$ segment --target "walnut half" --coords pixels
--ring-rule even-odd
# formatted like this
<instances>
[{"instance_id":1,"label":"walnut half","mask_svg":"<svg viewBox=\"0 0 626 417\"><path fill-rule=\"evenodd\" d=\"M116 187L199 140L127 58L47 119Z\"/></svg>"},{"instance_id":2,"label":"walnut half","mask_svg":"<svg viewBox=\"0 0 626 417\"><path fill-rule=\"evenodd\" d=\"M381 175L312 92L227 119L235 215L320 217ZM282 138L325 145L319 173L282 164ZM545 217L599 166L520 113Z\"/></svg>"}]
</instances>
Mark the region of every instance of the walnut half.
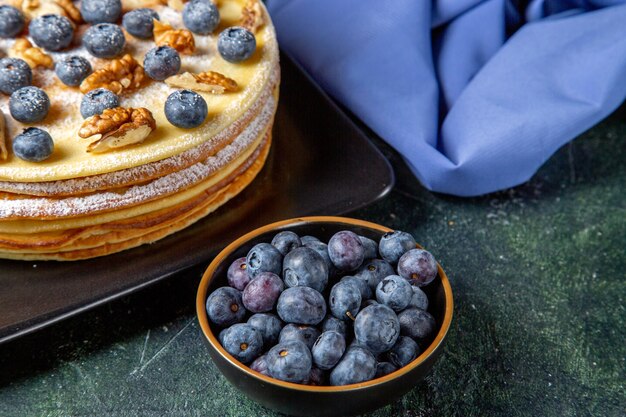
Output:
<instances>
[{"instance_id":1,"label":"walnut half","mask_svg":"<svg viewBox=\"0 0 626 417\"><path fill-rule=\"evenodd\" d=\"M133 108L115 107L117 108L106 109L102 114L92 116L85 120L79 130L78 135L82 138L88 139L92 141L87 148L87 152L100 153L119 148L143 142L156 128L156 123L150 111L145 108Z\"/></svg>"},{"instance_id":2,"label":"walnut half","mask_svg":"<svg viewBox=\"0 0 626 417\"><path fill-rule=\"evenodd\" d=\"M183 88L198 91L208 92L216 94L221 94L225 92L237 91L238 85L236 81L217 72L212 71L202 72L204 73L195 74L187 72L169 77L164 81L170 86L177 88Z\"/></svg>"},{"instance_id":3,"label":"walnut half","mask_svg":"<svg viewBox=\"0 0 626 417\"><path fill-rule=\"evenodd\" d=\"M27 20L31 20L37 17L49 14L55 14L63 16L67 14L64 8L56 2L52 0L22 0L17 7L22 11L25 16Z\"/></svg>"},{"instance_id":4,"label":"walnut half","mask_svg":"<svg viewBox=\"0 0 626 417\"><path fill-rule=\"evenodd\" d=\"M54 2L64 10L67 15L74 23L78 24L82 23L82 16L78 8L74 4L71 0L54 0Z\"/></svg>"},{"instance_id":5,"label":"walnut half","mask_svg":"<svg viewBox=\"0 0 626 417\"><path fill-rule=\"evenodd\" d=\"M161 22L157 19L153 19L154 25L153 33L155 42L157 46L162 46L166 45L175 49L182 54L192 54L195 50L195 40L192 33L188 30L184 29L174 29L171 25Z\"/></svg>"},{"instance_id":6,"label":"walnut half","mask_svg":"<svg viewBox=\"0 0 626 417\"><path fill-rule=\"evenodd\" d=\"M264 23L264 16L260 5L258 0L248 0L248 1L242 10L242 17L239 25L245 28L254 34Z\"/></svg>"},{"instance_id":7,"label":"walnut half","mask_svg":"<svg viewBox=\"0 0 626 417\"><path fill-rule=\"evenodd\" d=\"M95 71L82 81L80 87L80 91L84 94L96 88L106 88L117 94L120 94L125 91L129 91L140 88L146 77L143 67L129 54L125 54L121 59L113 59L103 68Z\"/></svg>"},{"instance_id":8,"label":"walnut half","mask_svg":"<svg viewBox=\"0 0 626 417\"><path fill-rule=\"evenodd\" d=\"M23 59L31 68L35 68L39 66L47 68L53 68L54 64L53 59L39 48L32 45L28 39L24 38L18 38L10 49L8 56Z\"/></svg>"}]
</instances>

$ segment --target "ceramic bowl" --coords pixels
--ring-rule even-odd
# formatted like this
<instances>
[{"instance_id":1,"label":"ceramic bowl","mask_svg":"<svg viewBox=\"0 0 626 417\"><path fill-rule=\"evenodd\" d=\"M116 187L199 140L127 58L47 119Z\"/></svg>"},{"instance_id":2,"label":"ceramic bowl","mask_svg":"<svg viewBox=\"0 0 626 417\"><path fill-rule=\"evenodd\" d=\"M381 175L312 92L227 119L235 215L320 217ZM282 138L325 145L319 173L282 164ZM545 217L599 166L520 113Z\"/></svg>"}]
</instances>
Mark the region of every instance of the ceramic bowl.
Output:
<instances>
[{"instance_id":1,"label":"ceramic bowl","mask_svg":"<svg viewBox=\"0 0 626 417\"><path fill-rule=\"evenodd\" d=\"M224 376L237 388L251 398L264 406L286 414L302 416L339 416L354 415L372 411L396 400L409 391L426 376L441 353L453 314L453 299L451 287L444 271L438 265L438 278L423 289L429 297L429 312L436 318L437 327L435 335L429 346L413 361L406 366L386 376L362 383L343 386L313 386L284 382L254 371L238 361L221 346L217 338L220 329L209 321L205 305L208 295L219 287L227 285L226 274L229 265L237 258L246 256L247 252L257 243L270 241L275 234L284 230L290 230L301 236L311 235L327 242L333 234L341 230L349 230L377 241L385 233L392 230L384 226L356 219L337 217L304 217L273 223L256 229L234 241L216 256L205 272L199 286L196 302L198 319L212 359Z\"/></svg>"}]
</instances>

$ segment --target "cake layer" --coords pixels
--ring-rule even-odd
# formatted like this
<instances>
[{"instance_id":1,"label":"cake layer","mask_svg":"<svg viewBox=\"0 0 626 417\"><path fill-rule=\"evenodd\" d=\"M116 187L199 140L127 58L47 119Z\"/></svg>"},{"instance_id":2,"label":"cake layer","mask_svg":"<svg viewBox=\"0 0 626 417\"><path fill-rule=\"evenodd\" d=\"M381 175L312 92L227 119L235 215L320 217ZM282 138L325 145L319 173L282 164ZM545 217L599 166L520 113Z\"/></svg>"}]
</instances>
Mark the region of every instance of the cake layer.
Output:
<instances>
[{"instance_id":1,"label":"cake layer","mask_svg":"<svg viewBox=\"0 0 626 417\"><path fill-rule=\"evenodd\" d=\"M135 185L129 188L98 192L86 195L59 198L41 197L31 197L4 193L0 193L0 199L4 200L0 205L0 220L33 219L41 219L45 220L77 217L119 210L153 201L189 188L221 171L225 171L243 155L252 151L254 145L268 128L272 121L276 106L276 101L271 95L260 116L247 126L244 130L232 143L221 150L214 156L179 171L171 173L144 184ZM5 226L0 222L0 230Z\"/></svg>"},{"instance_id":2,"label":"cake layer","mask_svg":"<svg viewBox=\"0 0 626 417\"><path fill-rule=\"evenodd\" d=\"M270 142L271 134L269 130L262 141L250 156L246 159L232 172L217 183L205 182L206 188L198 195L175 205L138 216L87 227L81 227L60 231L29 234L0 234L0 251L8 251L27 252L36 251L41 253L68 250L85 249L102 245L106 243L116 243L140 236L164 227L169 224L176 222L194 213L214 200L242 175L246 173L261 157L266 152Z\"/></svg>"},{"instance_id":3,"label":"cake layer","mask_svg":"<svg viewBox=\"0 0 626 417\"><path fill-rule=\"evenodd\" d=\"M227 177L252 154L264 136L262 132L251 147L249 147L237 158L205 180L172 194L163 196L152 201L133 206L100 212L95 207L93 212L85 215L77 216L66 216L46 218L39 218L31 217L27 219L11 220L4 220L0 222L0 233L19 234L37 233L67 230L75 228L92 226L138 216L176 205L202 193L209 186L217 183ZM84 204L86 208L90 208L88 204Z\"/></svg>"},{"instance_id":4,"label":"cake layer","mask_svg":"<svg viewBox=\"0 0 626 417\"><path fill-rule=\"evenodd\" d=\"M153 242L182 229L190 225L212 212L235 196L251 182L262 168L269 152L270 144L268 139L258 157L246 171L236 177L234 181L217 193L206 197L204 201L196 205L196 209L190 210L176 219L163 223L161 227L150 229L144 234L124 240L118 241L84 249L64 248L67 250L50 252L40 251L12 251L0 250L0 257L9 259L24 260L52 260L63 261L83 259L106 255ZM80 247L80 240L75 246Z\"/></svg>"},{"instance_id":5,"label":"cake layer","mask_svg":"<svg viewBox=\"0 0 626 417\"><path fill-rule=\"evenodd\" d=\"M249 131L249 124L267 124L274 115L276 104L272 106L268 103L271 96L278 101L278 81L280 77L280 69L277 65L271 82L256 102L246 111L238 121L232 124L215 136L199 145L180 154L158 161L118 171L92 176L53 181L31 182L0 181L0 192L38 196L47 196L54 197L73 196L116 188L125 187L143 183L148 181L188 167L214 155L242 135L246 135L245 130Z\"/></svg>"}]
</instances>

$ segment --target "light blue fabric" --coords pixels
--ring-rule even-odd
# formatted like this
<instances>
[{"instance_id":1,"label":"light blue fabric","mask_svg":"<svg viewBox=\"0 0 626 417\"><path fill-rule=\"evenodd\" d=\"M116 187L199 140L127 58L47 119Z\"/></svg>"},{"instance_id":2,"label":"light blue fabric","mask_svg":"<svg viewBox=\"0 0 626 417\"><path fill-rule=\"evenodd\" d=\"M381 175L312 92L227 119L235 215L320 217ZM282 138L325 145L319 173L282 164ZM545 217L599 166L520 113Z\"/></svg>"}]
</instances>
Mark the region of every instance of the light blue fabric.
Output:
<instances>
[{"instance_id":1,"label":"light blue fabric","mask_svg":"<svg viewBox=\"0 0 626 417\"><path fill-rule=\"evenodd\" d=\"M626 96L626 0L387 0L267 0L278 33L280 45L299 61L332 96L345 105L402 154L422 183L430 190L464 196L479 195L523 183L560 147L611 113Z\"/></svg>"}]
</instances>

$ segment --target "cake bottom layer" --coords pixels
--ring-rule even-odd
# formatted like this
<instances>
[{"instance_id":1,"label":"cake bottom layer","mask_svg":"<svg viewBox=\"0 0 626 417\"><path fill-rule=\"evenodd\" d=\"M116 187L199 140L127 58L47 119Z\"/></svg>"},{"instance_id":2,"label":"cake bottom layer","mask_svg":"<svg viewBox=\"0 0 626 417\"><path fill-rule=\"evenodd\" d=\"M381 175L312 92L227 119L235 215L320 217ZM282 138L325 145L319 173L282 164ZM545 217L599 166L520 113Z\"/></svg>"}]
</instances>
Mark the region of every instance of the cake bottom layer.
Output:
<instances>
[{"instance_id":1,"label":"cake bottom layer","mask_svg":"<svg viewBox=\"0 0 626 417\"><path fill-rule=\"evenodd\" d=\"M207 181L207 188L200 194L170 207L143 215L98 225L92 228L79 228L66 230L61 234L64 238L53 240L50 235L31 234L28 239L30 243L18 245L14 242L3 241L0 250L0 258L23 260L56 260L60 261L86 259L110 254L153 242L182 229L188 226L217 209L239 193L253 180L263 167L271 146L271 124L265 138L253 154L230 175L217 182Z\"/></svg>"}]
</instances>

